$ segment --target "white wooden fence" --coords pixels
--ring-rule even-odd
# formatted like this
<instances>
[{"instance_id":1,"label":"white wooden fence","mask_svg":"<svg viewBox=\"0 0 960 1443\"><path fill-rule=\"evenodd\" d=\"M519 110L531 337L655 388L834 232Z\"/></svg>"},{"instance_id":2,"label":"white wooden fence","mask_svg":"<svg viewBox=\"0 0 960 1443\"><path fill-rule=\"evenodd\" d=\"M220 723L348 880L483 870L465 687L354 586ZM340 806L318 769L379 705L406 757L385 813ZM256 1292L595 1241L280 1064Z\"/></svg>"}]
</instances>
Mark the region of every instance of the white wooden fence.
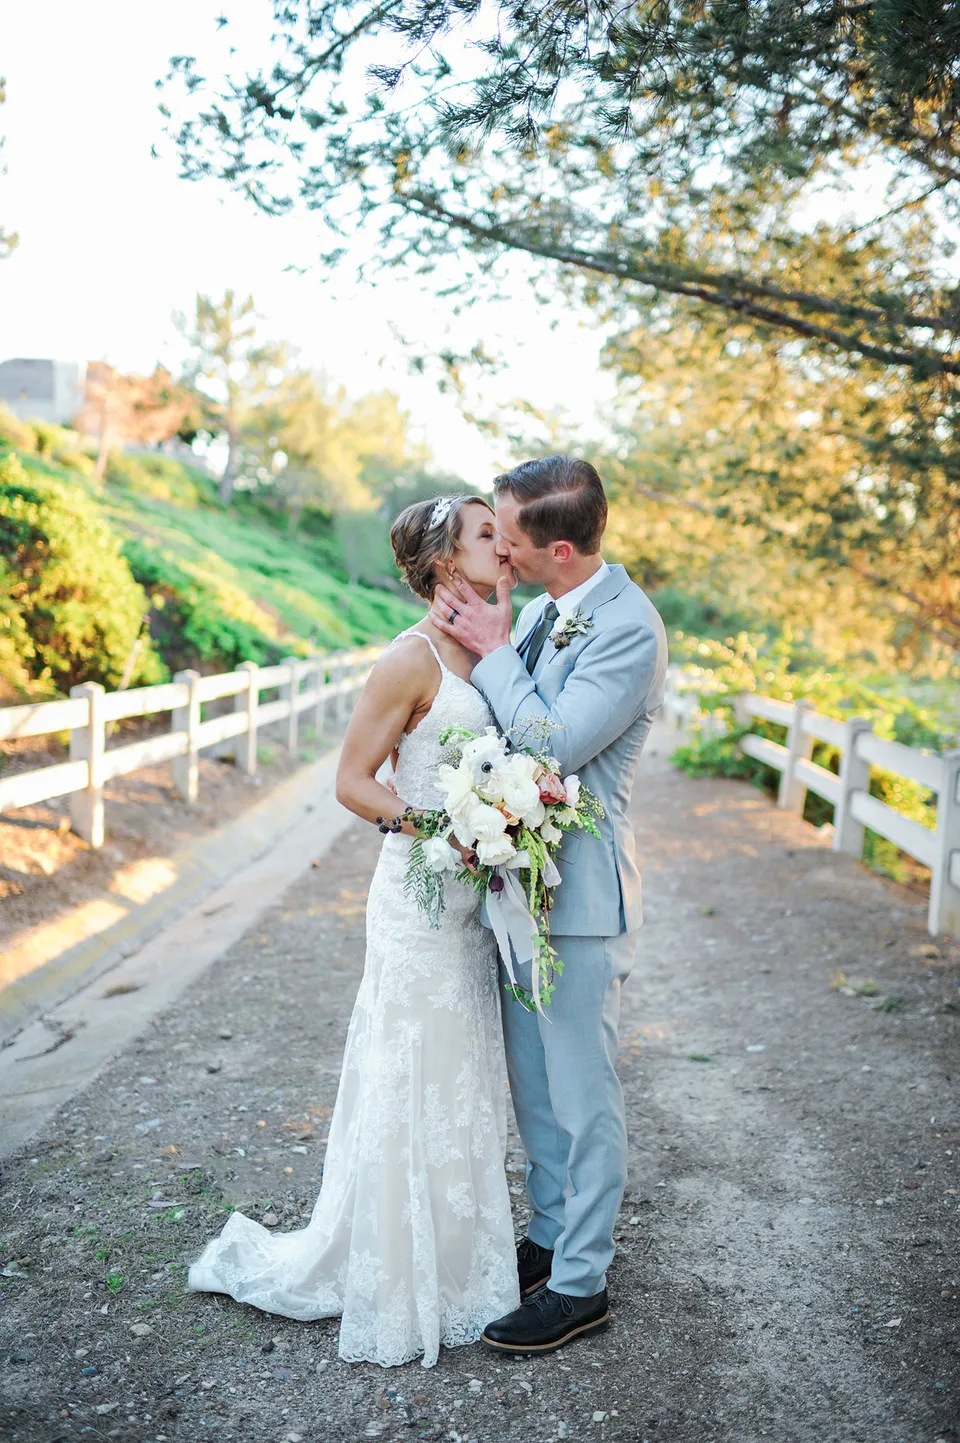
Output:
<instances>
[{"instance_id":1,"label":"white wooden fence","mask_svg":"<svg viewBox=\"0 0 960 1443\"><path fill-rule=\"evenodd\" d=\"M788 703L753 693L741 693L734 701L735 716L740 725L749 725L752 718L763 718L788 729L783 745L757 735L744 735L740 744L744 753L780 772L777 806L802 813L807 789L834 805L834 849L860 858L865 825L931 870L928 928L932 936L944 933L960 937L960 748L939 755L875 737L869 720L857 717L841 721L817 713L807 702ZM927 828L869 794L870 774L873 766L911 780L936 793L936 830ZM696 689L682 689L680 668L670 668L664 710L666 718L681 727L703 719L709 735L724 731L723 719L701 712ZM812 762L811 754L815 740L826 742L840 752L839 775Z\"/></svg>"},{"instance_id":2,"label":"white wooden fence","mask_svg":"<svg viewBox=\"0 0 960 1443\"><path fill-rule=\"evenodd\" d=\"M180 671L169 684L108 693L96 682L73 687L69 699L0 709L0 740L70 732L70 760L0 779L0 812L71 793L71 828L96 849L104 842L104 788L109 779L169 760L176 790L189 803L198 798L199 756L204 750L232 751L238 766L248 774L256 773L258 733L267 725L285 722L284 745L296 753L301 714L312 713L318 747L327 722L343 726L381 648L375 646L303 659L290 657L272 668L245 661L234 672L203 676L192 670ZM171 730L138 742L107 748L110 724L122 718L172 712ZM203 704L232 696L233 711L203 720ZM260 701L261 693L278 691L277 699Z\"/></svg>"}]
</instances>

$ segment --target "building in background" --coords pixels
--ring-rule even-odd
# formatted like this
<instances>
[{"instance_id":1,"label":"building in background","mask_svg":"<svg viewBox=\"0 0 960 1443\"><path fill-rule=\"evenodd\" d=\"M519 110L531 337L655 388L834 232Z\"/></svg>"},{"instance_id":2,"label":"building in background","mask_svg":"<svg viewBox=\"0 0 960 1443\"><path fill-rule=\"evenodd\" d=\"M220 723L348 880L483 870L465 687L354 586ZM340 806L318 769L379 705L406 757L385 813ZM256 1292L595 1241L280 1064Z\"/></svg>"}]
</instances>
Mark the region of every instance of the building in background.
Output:
<instances>
[{"instance_id":1,"label":"building in background","mask_svg":"<svg viewBox=\"0 0 960 1443\"><path fill-rule=\"evenodd\" d=\"M84 403L86 367L84 363L58 361L42 358L17 358L0 362L0 402L21 419L38 419L66 425L78 414Z\"/></svg>"}]
</instances>

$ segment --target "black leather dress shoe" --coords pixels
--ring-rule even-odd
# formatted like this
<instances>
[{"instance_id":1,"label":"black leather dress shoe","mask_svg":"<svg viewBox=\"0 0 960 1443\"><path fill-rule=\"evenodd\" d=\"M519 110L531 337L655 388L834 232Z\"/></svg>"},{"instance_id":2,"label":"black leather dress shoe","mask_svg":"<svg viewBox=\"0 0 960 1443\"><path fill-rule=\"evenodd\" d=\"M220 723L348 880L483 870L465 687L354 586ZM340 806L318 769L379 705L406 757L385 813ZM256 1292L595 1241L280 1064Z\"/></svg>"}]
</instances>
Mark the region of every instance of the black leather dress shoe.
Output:
<instances>
[{"instance_id":1,"label":"black leather dress shoe","mask_svg":"<svg viewBox=\"0 0 960 1443\"><path fill-rule=\"evenodd\" d=\"M480 1340L497 1351L514 1354L540 1354L553 1352L578 1337L605 1330L609 1324L608 1291L585 1298L562 1295L545 1286L517 1310L487 1325Z\"/></svg>"},{"instance_id":2,"label":"black leather dress shoe","mask_svg":"<svg viewBox=\"0 0 960 1443\"><path fill-rule=\"evenodd\" d=\"M521 1298L525 1299L549 1281L551 1273L553 1250L543 1248L528 1238L524 1238L517 1246L517 1261L519 1284Z\"/></svg>"}]
</instances>

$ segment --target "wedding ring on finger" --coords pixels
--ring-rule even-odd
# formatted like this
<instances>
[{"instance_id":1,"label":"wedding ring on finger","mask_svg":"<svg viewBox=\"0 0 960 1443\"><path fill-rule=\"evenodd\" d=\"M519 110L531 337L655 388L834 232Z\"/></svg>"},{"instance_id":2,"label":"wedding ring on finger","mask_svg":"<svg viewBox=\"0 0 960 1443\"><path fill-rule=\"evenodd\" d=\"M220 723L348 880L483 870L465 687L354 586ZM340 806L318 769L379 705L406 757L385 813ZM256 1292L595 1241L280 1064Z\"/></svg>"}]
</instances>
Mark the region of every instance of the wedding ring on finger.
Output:
<instances>
[{"instance_id":1,"label":"wedding ring on finger","mask_svg":"<svg viewBox=\"0 0 960 1443\"><path fill-rule=\"evenodd\" d=\"M458 615L457 610L452 610L449 615L448 622L449 624L453 624Z\"/></svg>"}]
</instances>

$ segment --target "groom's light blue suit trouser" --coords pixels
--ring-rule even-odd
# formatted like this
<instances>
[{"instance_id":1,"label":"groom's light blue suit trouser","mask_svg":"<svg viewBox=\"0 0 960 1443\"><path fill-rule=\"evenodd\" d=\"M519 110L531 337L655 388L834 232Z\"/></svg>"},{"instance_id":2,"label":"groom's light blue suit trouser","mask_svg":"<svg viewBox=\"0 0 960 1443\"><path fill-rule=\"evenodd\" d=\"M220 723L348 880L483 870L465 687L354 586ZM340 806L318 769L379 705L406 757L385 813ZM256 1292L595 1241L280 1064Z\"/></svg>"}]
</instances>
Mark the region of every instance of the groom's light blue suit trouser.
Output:
<instances>
[{"instance_id":1,"label":"groom's light blue suit trouser","mask_svg":"<svg viewBox=\"0 0 960 1443\"><path fill-rule=\"evenodd\" d=\"M511 998L503 995L503 1020L509 1080L518 1125L527 1156L526 1184L533 1213L528 1234L539 1246L554 1250L550 1287L556 1292L587 1298L606 1287L606 1270L614 1254L613 1232L626 1181L627 1135L622 1091L615 1069L621 988L632 967L636 953L637 931L614 936L553 936L552 943L565 965L545 1017L529 1012ZM529 964L518 969L518 981L529 987ZM508 981L501 962L501 982Z\"/></svg>"}]
</instances>

